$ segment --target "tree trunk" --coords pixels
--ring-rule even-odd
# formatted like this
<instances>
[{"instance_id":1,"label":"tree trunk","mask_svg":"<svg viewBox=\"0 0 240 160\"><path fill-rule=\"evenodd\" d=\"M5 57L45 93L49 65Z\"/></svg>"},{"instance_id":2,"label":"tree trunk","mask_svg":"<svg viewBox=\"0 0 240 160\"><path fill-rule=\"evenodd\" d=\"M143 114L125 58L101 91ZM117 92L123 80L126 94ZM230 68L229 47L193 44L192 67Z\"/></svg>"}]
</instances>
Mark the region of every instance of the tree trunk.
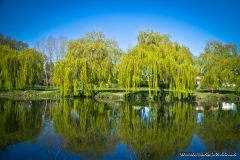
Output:
<instances>
[{"instance_id":1,"label":"tree trunk","mask_svg":"<svg viewBox=\"0 0 240 160\"><path fill-rule=\"evenodd\" d=\"M162 101L165 97L164 92L164 84L162 80L159 81L160 97Z\"/></svg>"},{"instance_id":2,"label":"tree trunk","mask_svg":"<svg viewBox=\"0 0 240 160\"><path fill-rule=\"evenodd\" d=\"M161 100L163 100L165 98L164 93L164 87L162 87L160 88L161 96Z\"/></svg>"}]
</instances>

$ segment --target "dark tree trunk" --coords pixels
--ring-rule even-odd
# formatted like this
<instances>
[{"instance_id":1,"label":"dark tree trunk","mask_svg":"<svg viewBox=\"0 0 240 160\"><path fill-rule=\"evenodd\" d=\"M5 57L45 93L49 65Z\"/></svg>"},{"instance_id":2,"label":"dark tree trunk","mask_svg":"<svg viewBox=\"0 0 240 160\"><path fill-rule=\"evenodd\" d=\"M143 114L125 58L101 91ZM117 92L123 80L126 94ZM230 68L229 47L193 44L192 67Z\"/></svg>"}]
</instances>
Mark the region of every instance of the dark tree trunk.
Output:
<instances>
[{"instance_id":1,"label":"dark tree trunk","mask_svg":"<svg viewBox=\"0 0 240 160\"><path fill-rule=\"evenodd\" d=\"M164 85L163 81L160 80L159 82L160 96L160 97L162 101L165 97L164 92Z\"/></svg>"}]
</instances>

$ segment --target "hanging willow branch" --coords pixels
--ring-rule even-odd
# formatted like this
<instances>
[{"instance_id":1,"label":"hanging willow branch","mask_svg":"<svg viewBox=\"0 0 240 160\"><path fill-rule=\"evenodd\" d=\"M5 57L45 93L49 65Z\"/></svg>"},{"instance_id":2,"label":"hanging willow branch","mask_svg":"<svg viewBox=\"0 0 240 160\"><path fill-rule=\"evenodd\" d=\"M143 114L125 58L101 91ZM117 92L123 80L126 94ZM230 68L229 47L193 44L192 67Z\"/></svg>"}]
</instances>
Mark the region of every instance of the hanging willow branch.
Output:
<instances>
[{"instance_id":1,"label":"hanging willow branch","mask_svg":"<svg viewBox=\"0 0 240 160\"><path fill-rule=\"evenodd\" d=\"M191 94L196 83L196 79L197 69L193 65L193 60L192 55L188 48L184 46L180 46L177 42L174 43L169 40L169 36L164 34L162 36L160 33L149 31L140 31L138 38L138 43L129 53L125 55L123 59L119 65L119 85L126 87L126 90L129 91L130 87L135 88L139 86L145 79L148 83L149 88L149 92L151 95L151 89L155 89L153 94L157 94L158 88L163 89L166 87L172 91L174 97L182 98L180 96L187 97L190 92Z\"/></svg>"},{"instance_id":2,"label":"hanging willow branch","mask_svg":"<svg viewBox=\"0 0 240 160\"><path fill-rule=\"evenodd\" d=\"M110 39L107 39L102 32L89 32L84 36L76 40L72 41L68 44L68 51L64 60L58 62L55 67L54 71L53 84L60 87L60 91L62 95L67 95L71 94L77 96L80 94L86 96L92 95L95 91L101 87L103 87L105 83L110 83L114 80L115 76L116 69L113 67L121 56L121 53L117 46L116 42Z\"/></svg>"},{"instance_id":3,"label":"hanging willow branch","mask_svg":"<svg viewBox=\"0 0 240 160\"><path fill-rule=\"evenodd\" d=\"M28 85L32 85L36 83L37 83L40 78L40 74L42 70L44 58L42 54L38 52L33 49L25 49L21 51L17 51L12 49L7 46L4 46L0 45L0 57L2 57L0 60L0 90L10 90L14 88L14 87L18 89L26 87Z\"/></svg>"}]
</instances>

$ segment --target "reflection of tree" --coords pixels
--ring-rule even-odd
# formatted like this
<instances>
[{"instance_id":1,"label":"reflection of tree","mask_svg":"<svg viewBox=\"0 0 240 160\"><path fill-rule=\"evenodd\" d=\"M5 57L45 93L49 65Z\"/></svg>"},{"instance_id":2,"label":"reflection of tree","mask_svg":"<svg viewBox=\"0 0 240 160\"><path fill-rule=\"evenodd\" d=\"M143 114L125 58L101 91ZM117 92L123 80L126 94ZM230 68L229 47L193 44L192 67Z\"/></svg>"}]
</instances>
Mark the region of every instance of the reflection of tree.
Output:
<instances>
[{"instance_id":1,"label":"reflection of tree","mask_svg":"<svg viewBox=\"0 0 240 160\"><path fill-rule=\"evenodd\" d=\"M62 134L66 141L66 150L72 152L83 155L84 158L89 159L102 159L106 153L110 154L113 153L115 146L119 144L120 138L128 147L128 151L131 157L133 153L136 153L137 159L166 159L175 156L177 156L180 151L186 149L191 142L192 135L196 126L195 113L190 103L160 104L156 103L145 104L134 108L129 106L133 105L128 102L123 106L116 109L109 110L105 104L101 104L91 100L69 100L65 99L60 101L60 106L53 107L52 111L52 115L54 119L54 127L56 132Z\"/></svg>"},{"instance_id":2,"label":"reflection of tree","mask_svg":"<svg viewBox=\"0 0 240 160\"><path fill-rule=\"evenodd\" d=\"M211 111L210 109L208 110L204 110L203 125L199 127L198 133L199 137L205 142L206 147L211 151L221 152L225 150L229 150L230 151L235 152L238 150L238 146L240 142L240 114L239 112L235 113L234 112L233 110L226 111L222 110L217 110ZM238 111L239 109L239 103L238 105Z\"/></svg>"},{"instance_id":3,"label":"reflection of tree","mask_svg":"<svg viewBox=\"0 0 240 160\"><path fill-rule=\"evenodd\" d=\"M178 102L168 106L169 105L163 103L159 104L149 104L149 106L153 106L149 110L147 120L143 121L142 119L141 110L136 110L129 106L132 104L127 103L125 107L119 108L119 126L118 133L121 137L124 142L128 145L129 152L135 152L137 156L137 159L166 159L175 156L177 156L180 151L186 149L190 144L192 139L192 135L196 126L195 115L194 111L190 103L182 103Z\"/></svg>"},{"instance_id":4,"label":"reflection of tree","mask_svg":"<svg viewBox=\"0 0 240 160\"><path fill-rule=\"evenodd\" d=\"M85 99L83 100L76 100L60 99L60 105L53 108L52 113L54 119L54 123L53 125L56 132L62 134L66 141L66 151L73 152L78 154L82 154L84 158L89 159L99 159L103 157L107 153L113 153L115 146L118 144L119 138L115 136L117 126L114 110L107 110L107 108L104 104L100 104L94 101Z\"/></svg>"},{"instance_id":5,"label":"reflection of tree","mask_svg":"<svg viewBox=\"0 0 240 160\"><path fill-rule=\"evenodd\" d=\"M1 100L0 103L0 114L1 118L0 123L0 148L4 153L7 149L7 147L12 145L18 143L35 139L41 131L42 129L42 124L41 111L34 103L28 102L24 102L8 100Z\"/></svg>"}]
</instances>

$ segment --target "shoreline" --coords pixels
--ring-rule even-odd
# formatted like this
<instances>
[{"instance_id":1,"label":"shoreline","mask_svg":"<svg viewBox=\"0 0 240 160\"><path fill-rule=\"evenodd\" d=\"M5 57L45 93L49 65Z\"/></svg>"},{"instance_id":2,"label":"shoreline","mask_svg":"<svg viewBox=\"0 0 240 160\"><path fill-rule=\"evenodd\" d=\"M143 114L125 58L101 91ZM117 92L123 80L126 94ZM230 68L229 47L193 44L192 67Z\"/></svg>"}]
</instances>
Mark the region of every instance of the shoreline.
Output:
<instances>
[{"instance_id":1,"label":"shoreline","mask_svg":"<svg viewBox=\"0 0 240 160\"><path fill-rule=\"evenodd\" d=\"M75 96L64 96L60 95L60 90L57 88L44 88L39 87L37 88L32 88L17 90L8 91L4 91L0 92L0 98L8 99L25 100L33 100L50 99L71 98L83 98L85 97ZM161 100L159 95L155 95L149 96L148 91L146 88L128 92L123 91L125 90L117 89L107 89L99 90L97 94L94 97L94 99L99 100L117 101L130 100L134 99L135 100L152 100L150 101ZM217 90L213 93L209 91L203 90L195 90L192 96L189 97L181 100L200 101L240 101L240 96L237 95L232 92L234 91L228 90ZM172 98L168 95L168 91L165 91L166 94L165 101L170 101L177 100Z\"/></svg>"}]
</instances>

